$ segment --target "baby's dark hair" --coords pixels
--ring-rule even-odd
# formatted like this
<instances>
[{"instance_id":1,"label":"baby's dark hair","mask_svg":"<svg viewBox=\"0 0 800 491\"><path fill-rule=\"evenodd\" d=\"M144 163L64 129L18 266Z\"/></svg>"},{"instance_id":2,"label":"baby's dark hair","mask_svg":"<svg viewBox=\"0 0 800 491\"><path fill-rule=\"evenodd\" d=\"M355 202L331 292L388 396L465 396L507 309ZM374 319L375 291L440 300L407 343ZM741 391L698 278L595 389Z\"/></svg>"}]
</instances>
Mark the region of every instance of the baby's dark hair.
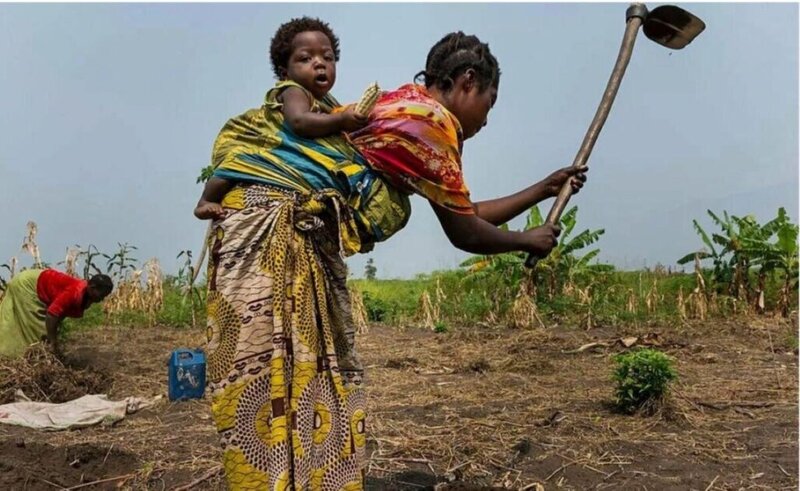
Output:
<instances>
[{"instance_id":1,"label":"baby's dark hair","mask_svg":"<svg viewBox=\"0 0 800 491\"><path fill-rule=\"evenodd\" d=\"M292 43L296 35L303 32L316 31L321 32L327 36L331 43L334 53L335 60L338 62L340 57L339 40L330 27L328 23L322 21L316 18L304 17L292 19L281 25L272 39L270 47L270 55L272 67L276 78L280 79L282 75L281 70L286 68L292 52Z\"/></svg>"},{"instance_id":2,"label":"baby's dark hair","mask_svg":"<svg viewBox=\"0 0 800 491\"><path fill-rule=\"evenodd\" d=\"M113 289L113 283L110 277L104 274L96 274L89 279L88 284L99 292L105 295L110 294Z\"/></svg>"},{"instance_id":3,"label":"baby's dark hair","mask_svg":"<svg viewBox=\"0 0 800 491\"><path fill-rule=\"evenodd\" d=\"M422 77L426 87L434 86L442 90L446 91L452 88L456 78L470 68L476 71L481 92L491 85L498 88L500 75L499 65L495 57L491 54L488 44L482 43L478 37L458 31L446 35L431 48L427 57L425 69L415 76L415 81Z\"/></svg>"}]
</instances>

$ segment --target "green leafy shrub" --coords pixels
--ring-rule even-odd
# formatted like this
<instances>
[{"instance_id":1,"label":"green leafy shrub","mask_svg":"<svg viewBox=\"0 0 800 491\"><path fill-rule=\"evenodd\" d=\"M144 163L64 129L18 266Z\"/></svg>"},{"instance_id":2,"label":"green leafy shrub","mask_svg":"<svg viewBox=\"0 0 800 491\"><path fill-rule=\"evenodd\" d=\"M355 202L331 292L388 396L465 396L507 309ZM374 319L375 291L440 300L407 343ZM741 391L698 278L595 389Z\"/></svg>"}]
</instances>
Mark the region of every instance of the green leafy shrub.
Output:
<instances>
[{"instance_id":1,"label":"green leafy shrub","mask_svg":"<svg viewBox=\"0 0 800 491\"><path fill-rule=\"evenodd\" d=\"M677 378L672 359L662 352L651 349L642 349L635 351L621 354L614 356L615 367L612 379L616 382L616 392L615 397L617 408L626 413L633 413L639 411L646 413L653 413L664 400L669 388L669 384Z\"/></svg>"},{"instance_id":2,"label":"green leafy shrub","mask_svg":"<svg viewBox=\"0 0 800 491\"><path fill-rule=\"evenodd\" d=\"M371 294L367 291L362 292L362 297L368 320L372 322L383 322L388 320L390 309L389 305L383 300Z\"/></svg>"}]
</instances>

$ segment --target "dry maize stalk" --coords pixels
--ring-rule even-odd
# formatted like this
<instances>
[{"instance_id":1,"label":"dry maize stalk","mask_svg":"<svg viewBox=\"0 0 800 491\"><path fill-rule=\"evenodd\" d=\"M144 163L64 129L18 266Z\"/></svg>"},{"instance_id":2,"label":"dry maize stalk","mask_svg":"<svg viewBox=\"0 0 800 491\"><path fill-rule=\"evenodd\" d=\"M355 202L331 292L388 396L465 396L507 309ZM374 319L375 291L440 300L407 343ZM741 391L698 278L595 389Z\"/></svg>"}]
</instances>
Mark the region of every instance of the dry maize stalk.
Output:
<instances>
[{"instance_id":1,"label":"dry maize stalk","mask_svg":"<svg viewBox=\"0 0 800 491\"><path fill-rule=\"evenodd\" d=\"M708 310L708 302L705 295L698 290L696 290L691 294L689 296L689 305L691 309L692 313L692 317L697 319L704 320L707 318Z\"/></svg>"},{"instance_id":2,"label":"dry maize stalk","mask_svg":"<svg viewBox=\"0 0 800 491\"><path fill-rule=\"evenodd\" d=\"M163 275L158 261L155 257L146 262L144 266L147 275L144 293L143 294L143 306L151 326L155 324L157 313L161 310L164 301L163 294Z\"/></svg>"},{"instance_id":3,"label":"dry maize stalk","mask_svg":"<svg viewBox=\"0 0 800 491\"><path fill-rule=\"evenodd\" d=\"M352 287L348 287L350 295L352 315L357 334L364 334L368 332L368 326L366 308L363 301L363 297L361 293L358 289Z\"/></svg>"},{"instance_id":4,"label":"dry maize stalk","mask_svg":"<svg viewBox=\"0 0 800 491\"><path fill-rule=\"evenodd\" d=\"M686 320L687 318L686 304L683 292L682 285L679 289L677 300L677 306L680 317L682 320Z\"/></svg>"},{"instance_id":5,"label":"dry maize stalk","mask_svg":"<svg viewBox=\"0 0 800 491\"><path fill-rule=\"evenodd\" d=\"M658 289L657 285L657 281L654 277L652 287L646 296L645 301L647 308L649 314L653 314L656 310L658 305L659 299Z\"/></svg>"},{"instance_id":6,"label":"dry maize stalk","mask_svg":"<svg viewBox=\"0 0 800 491\"><path fill-rule=\"evenodd\" d=\"M76 272L76 268L77 258L80 251L76 248L67 248L67 251L64 263L65 265L65 273L71 276L77 276Z\"/></svg>"},{"instance_id":7,"label":"dry maize stalk","mask_svg":"<svg viewBox=\"0 0 800 491\"><path fill-rule=\"evenodd\" d=\"M435 319L438 320L438 317L434 311L430 295L426 289L422 294L420 300L420 309L422 312L422 319L424 327L432 330L435 326Z\"/></svg>"},{"instance_id":8,"label":"dry maize stalk","mask_svg":"<svg viewBox=\"0 0 800 491\"><path fill-rule=\"evenodd\" d=\"M41 267L41 260L38 246L35 241L35 238L38 230L35 222L29 221L27 224L27 234L24 240L23 239L22 249L28 252L33 257L34 261L33 267L37 268Z\"/></svg>"},{"instance_id":9,"label":"dry maize stalk","mask_svg":"<svg viewBox=\"0 0 800 491\"><path fill-rule=\"evenodd\" d=\"M518 328L529 328L533 327L536 322L540 328L544 328L545 326L539 314L536 304L529 293L525 284L522 284L513 304L511 309L509 323L511 327Z\"/></svg>"},{"instance_id":10,"label":"dry maize stalk","mask_svg":"<svg viewBox=\"0 0 800 491\"><path fill-rule=\"evenodd\" d=\"M635 314L637 310L636 305L637 307L637 298L633 289L628 289L628 295L626 309L629 313L633 313Z\"/></svg>"}]
</instances>

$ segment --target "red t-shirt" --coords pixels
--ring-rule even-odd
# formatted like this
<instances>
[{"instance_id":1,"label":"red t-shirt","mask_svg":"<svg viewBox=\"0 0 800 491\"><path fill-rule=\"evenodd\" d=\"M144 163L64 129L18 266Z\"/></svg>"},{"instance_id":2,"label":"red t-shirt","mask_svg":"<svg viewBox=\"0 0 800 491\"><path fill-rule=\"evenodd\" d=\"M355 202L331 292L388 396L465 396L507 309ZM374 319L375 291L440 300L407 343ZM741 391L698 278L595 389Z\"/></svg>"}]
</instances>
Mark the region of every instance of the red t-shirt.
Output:
<instances>
[{"instance_id":1,"label":"red t-shirt","mask_svg":"<svg viewBox=\"0 0 800 491\"><path fill-rule=\"evenodd\" d=\"M57 317L71 317L78 318L83 316L85 309L83 305L84 295L88 285L87 281L76 278L53 269L46 269L40 275L37 282L37 294L40 300L47 305L47 313Z\"/></svg>"}]
</instances>

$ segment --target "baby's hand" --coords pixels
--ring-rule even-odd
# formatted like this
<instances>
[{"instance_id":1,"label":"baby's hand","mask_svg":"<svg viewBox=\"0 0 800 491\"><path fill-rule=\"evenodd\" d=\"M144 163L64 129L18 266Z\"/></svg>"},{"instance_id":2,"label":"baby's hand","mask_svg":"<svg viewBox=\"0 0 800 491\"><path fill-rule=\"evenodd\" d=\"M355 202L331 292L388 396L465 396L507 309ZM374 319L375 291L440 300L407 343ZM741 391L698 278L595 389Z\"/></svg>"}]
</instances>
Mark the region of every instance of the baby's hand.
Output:
<instances>
[{"instance_id":1,"label":"baby's hand","mask_svg":"<svg viewBox=\"0 0 800 491\"><path fill-rule=\"evenodd\" d=\"M225 212L223 208L219 203L207 202L200 202L194 211L195 216L201 220L212 219L220 219L225 216Z\"/></svg>"},{"instance_id":2,"label":"baby's hand","mask_svg":"<svg viewBox=\"0 0 800 491\"><path fill-rule=\"evenodd\" d=\"M341 123L341 131L348 132L355 131L365 126L368 122L368 117L360 114L355 111L355 105L350 105L349 107L340 113Z\"/></svg>"}]
</instances>

